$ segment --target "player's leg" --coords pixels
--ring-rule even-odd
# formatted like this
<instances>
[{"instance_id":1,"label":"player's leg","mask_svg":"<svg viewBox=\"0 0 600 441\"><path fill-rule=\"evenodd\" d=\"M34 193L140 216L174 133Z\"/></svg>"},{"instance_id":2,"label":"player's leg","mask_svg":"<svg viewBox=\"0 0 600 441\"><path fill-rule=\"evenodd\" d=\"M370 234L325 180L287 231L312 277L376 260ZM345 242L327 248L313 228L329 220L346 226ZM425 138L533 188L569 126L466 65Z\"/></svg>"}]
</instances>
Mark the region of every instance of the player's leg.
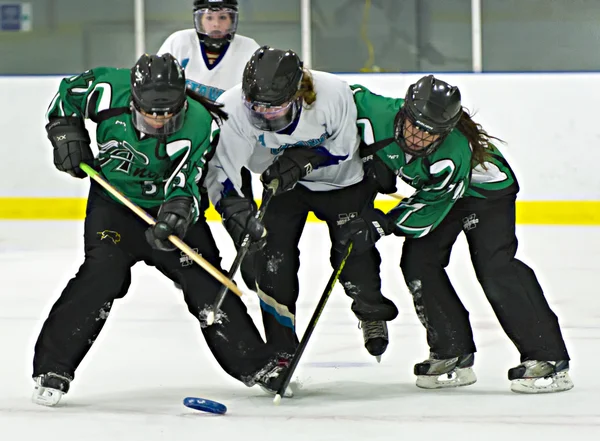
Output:
<instances>
[{"instance_id":1,"label":"player's leg","mask_svg":"<svg viewBox=\"0 0 600 441\"><path fill-rule=\"evenodd\" d=\"M85 259L75 277L71 279L52 308L43 326L36 343L33 364L33 376L37 383L33 399L39 404L54 405L68 389L77 368L93 344L106 322L115 299L123 297L126 293L130 283L130 268L136 261L129 252L134 246L136 233L143 238L143 229L136 219L131 217L126 208L102 197L93 188L88 199L84 238L85 244Z\"/></svg>"},{"instance_id":2,"label":"player's leg","mask_svg":"<svg viewBox=\"0 0 600 441\"><path fill-rule=\"evenodd\" d=\"M299 293L298 273L300 264L298 244L308 215L308 209L300 195L299 190L300 185L295 189L273 197L263 219L268 235L265 247L254 255L259 298L267 342L275 347L277 352L293 354L298 344L298 340L295 330L296 301Z\"/></svg>"},{"instance_id":3,"label":"player's leg","mask_svg":"<svg viewBox=\"0 0 600 441\"><path fill-rule=\"evenodd\" d=\"M430 354L428 359L415 365L414 371L417 376L417 386L425 388L436 388L462 386L474 383L476 378L471 368L473 364L475 348L468 312L464 307L452 285L445 270L449 262L452 247L461 231L460 215L455 206L437 228L421 238L415 239L405 238L400 266L412 297L417 315L426 330Z\"/></svg>"},{"instance_id":4,"label":"player's leg","mask_svg":"<svg viewBox=\"0 0 600 441\"><path fill-rule=\"evenodd\" d=\"M365 346L370 354L377 357L378 361L387 348L389 341L387 322L397 317L398 311L394 303L381 293L380 265L381 260L378 248L374 247L362 253L352 252L348 257L340 277L340 281L346 293L352 300L351 308L359 321L359 325L362 329ZM366 180L358 184L339 190L323 192L310 192L306 190L311 208L319 218L327 222L332 244L336 244L338 240L335 236L339 225L357 216L368 207L372 207L374 196L372 187ZM344 256L338 247L331 247L330 260L332 267L337 268Z\"/></svg>"},{"instance_id":5,"label":"player's leg","mask_svg":"<svg viewBox=\"0 0 600 441\"><path fill-rule=\"evenodd\" d=\"M509 371L509 379L513 380L512 389L518 392L551 392L571 389L573 385L568 375L569 357L561 332L557 317L551 309L533 270L521 261L515 258L518 243L515 233L515 196L510 196L495 200L481 200L464 212L463 221L473 263L477 277L502 327L520 352L522 364ZM544 386L534 380L548 377L552 381Z\"/></svg>"},{"instance_id":6,"label":"player's leg","mask_svg":"<svg viewBox=\"0 0 600 441\"><path fill-rule=\"evenodd\" d=\"M228 374L249 386L266 381L264 376L275 368L277 358L274 349L265 344L258 330L248 313L245 305L241 299L233 293L227 294L213 325L207 326L205 319L208 311L221 288L221 284L211 275L192 261L181 255L179 251L168 252L155 250L147 263L152 264L171 279L180 283L189 312L200 322L202 332L212 353L219 364ZM185 237L185 242L211 264L221 271L221 257L209 227L202 217L197 223L190 227Z\"/></svg>"}]
</instances>

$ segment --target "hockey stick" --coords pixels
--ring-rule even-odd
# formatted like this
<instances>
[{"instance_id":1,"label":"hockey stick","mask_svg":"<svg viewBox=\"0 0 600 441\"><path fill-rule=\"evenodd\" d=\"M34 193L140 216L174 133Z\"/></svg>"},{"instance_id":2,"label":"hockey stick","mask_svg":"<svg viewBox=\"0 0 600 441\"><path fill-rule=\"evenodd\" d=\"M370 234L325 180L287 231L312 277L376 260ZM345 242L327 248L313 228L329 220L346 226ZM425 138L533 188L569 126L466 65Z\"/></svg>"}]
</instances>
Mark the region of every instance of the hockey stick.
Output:
<instances>
[{"instance_id":1,"label":"hockey stick","mask_svg":"<svg viewBox=\"0 0 600 441\"><path fill-rule=\"evenodd\" d=\"M233 278L240 267L246 255L251 243L250 238L251 240L250 234L246 234L243 239L233 263L228 273L229 278ZM266 193L262 200L261 205L255 216L260 222L264 216L268 206L279 185L279 181L275 179L269 183ZM218 311L222 305L229 287L224 285L221 288L207 315L206 322L209 326L213 324L215 320Z\"/></svg>"},{"instance_id":2,"label":"hockey stick","mask_svg":"<svg viewBox=\"0 0 600 441\"><path fill-rule=\"evenodd\" d=\"M402 200L406 198L406 197L397 193L393 193L391 194L386 194L386 196L388 196L398 200Z\"/></svg>"},{"instance_id":3,"label":"hockey stick","mask_svg":"<svg viewBox=\"0 0 600 441\"><path fill-rule=\"evenodd\" d=\"M210 263L193 250L180 239L176 236L172 235L167 239L204 269L216 279L236 294L241 297L242 293L235 283L228 278ZM100 176L98 172L88 165L84 163L80 163L79 167L82 170L102 187L150 225L154 225L157 221L146 212L127 198Z\"/></svg>"},{"instance_id":4,"label":"hockey stick","mask_svg":"<svg viewBox=\"0 0 600 441\"><path fill-rule=\"evenodd\" d=\"M312 316L308 326L293 356L289 367L273 401L274 405L279 405L287 387L289 384L295 370L313 332L329 298L352 250L352 242L349 242L344 252L344 256L338 267L333 272Z\"/></svg>"}]
</instances>

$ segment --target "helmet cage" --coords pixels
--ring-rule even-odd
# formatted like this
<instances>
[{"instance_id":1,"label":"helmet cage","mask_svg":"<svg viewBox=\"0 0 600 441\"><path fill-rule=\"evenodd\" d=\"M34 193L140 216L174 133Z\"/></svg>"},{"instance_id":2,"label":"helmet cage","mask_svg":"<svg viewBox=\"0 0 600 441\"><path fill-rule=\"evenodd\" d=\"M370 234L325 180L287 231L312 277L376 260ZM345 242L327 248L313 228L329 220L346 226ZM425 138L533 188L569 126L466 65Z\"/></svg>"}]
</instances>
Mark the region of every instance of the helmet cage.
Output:
<instances>
[{"instance_id":1,"label":"helmet cage","mask_svg":"<svg viewBox=\"0 0 600 441\"><path fill-rule=\"evenodd\" d=\"M420 157L427 156L433 153L442 144L453 128L447 129L435 129L424 121L414 118L407 109L405 104L400 110L397 115L394 127L394 138L403 151L413 156ZM411 134L411 142L407 142L405 134L406 126L407 121L418 130ZM428 144L424 144L430 135L438 135L438 138Z\"/></svg>"}]
</instances>

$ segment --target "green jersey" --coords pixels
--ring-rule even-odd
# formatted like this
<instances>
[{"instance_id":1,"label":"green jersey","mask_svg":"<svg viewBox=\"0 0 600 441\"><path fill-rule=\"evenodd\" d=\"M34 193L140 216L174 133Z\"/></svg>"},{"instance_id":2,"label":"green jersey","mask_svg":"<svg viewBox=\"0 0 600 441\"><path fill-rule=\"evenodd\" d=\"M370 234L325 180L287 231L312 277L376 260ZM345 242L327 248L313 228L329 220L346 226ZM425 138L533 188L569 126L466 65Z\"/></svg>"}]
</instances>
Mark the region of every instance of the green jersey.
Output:
<instances>
[{"instance_id":1,"label":"green jersey","mask_svg":"<svg viewBox=\"0 0 600 441\"><path fill-rule=\"evenodd\" d=\"M499 171L494 177L486 180L484 175L477 183L471 179L472 173L486 174L484 169L479 166L472 170L472 153L468 140L459 130L453 130L434 153L424 157L415 157L405 153L394 140L394 121L405 100L389 98L374 94L364 87L359 85L352 86L358 113L357 123L361 138L366 145L381 143L382 147L376 153L379 159L406 183L415 188L415 193L409 198L404 200L389 213L395 220L396 226L408 237L418 238L427 234L439 225L457 200L462 197L489 197L490 191L498 193L515 192L516 182L508 165L496 147L490 147L491 168L494 172Z\"/></svg>"},{"instance_id":2,"label":"green jersey","mask_svg":"<svg viewBox=\"0 0 600 441\"><path fill-rule=\"evenodd\" d=\"M130 70L100 67L70 78L63 79L47 113L47 117L75 116L89 119L97 123L96 135L99 152L96 166L100 166L101 172L108 181L133 202L145 208L155 207L174 197L182 196L194 198L195 221L200 213L200 197L197 182L201 180L206 163L212 154L213 148L210 143L211 114L199 103L189 98L183 127L177 132L165 137L151 137L139 132L133 125L129 108L131 99L130 84Z\"/></svg>"}]
</instances>

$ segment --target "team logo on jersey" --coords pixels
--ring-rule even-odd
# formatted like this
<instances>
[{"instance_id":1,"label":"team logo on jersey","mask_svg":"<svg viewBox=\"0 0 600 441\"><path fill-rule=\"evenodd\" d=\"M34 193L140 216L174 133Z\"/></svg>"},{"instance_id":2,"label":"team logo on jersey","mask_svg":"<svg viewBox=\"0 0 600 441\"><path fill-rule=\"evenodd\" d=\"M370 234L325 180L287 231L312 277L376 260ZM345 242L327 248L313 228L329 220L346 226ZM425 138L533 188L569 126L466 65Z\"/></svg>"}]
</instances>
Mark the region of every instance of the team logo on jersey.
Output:
<instances>
[{"instance_id":1,"label":"team logo on jersey","mask_svg":"<svg viewBox=\"0 0 600 441\"><path fill-rule=\"evenodd\" d=\"M195 82L191 80L187 79L186 82L186 87L194 92L207 98L212 101L216 101L224 92L224 90L219 88L205 85L204 84Z\"/></svg>"},{"instance_id":2,"label":"team logo on jersey","mask_svg":"<svg viewBox=\"0 0 600 441\"><path fill-rule=\"evenodd\" d=\"M111 240L114 244L118 244L121 240L121 236L118 232L110 230L105 230L101 232L97 232L97 235L100 235L100 240L102 241L106 239Z\"/></svg>"},{"instance_id":3,"label":"team logo on jersey","mask_svg":"<svg viewBox=\"0 0 600 441\"><path fill-rule=\"evenodd\" d=\"M304 141L299 141L292 144L284 144L277 148L271 148L271 152L273 155L277 155L287 148L296 147L316 147L322 145L329 136L328 132L324 132L319 138L311 139ZM260 134L259 140L263 146L265 146L264 135Z\"/></svg>"},{"instance_id":4,"label":"team logo on jersey","mask_svg":"<svg viewBox=\"0 0 600 441\"><path fill-rule=\"evenodd\" d=\"M103 144L99 144L99 155L101 168L109 164L113 161L118 161L119 163L114 169L114 171L120 171L129 174L132 164L144 166L149 164L149 158L144 154L136 150L132 145L125 141L120 141L112 140Z\"/></svg>"},{"instance_id":5,"label":"team logo on jersey","mask_svg":"<svg viewBox=\"0 0 600 441\"><path fill-rule=\"evenodd\" d=\"M125 129L127 128L127 124L123 121L117 120L116 122L115 120L115 125L122 125Z\"/></svg>"}]
</instances>

